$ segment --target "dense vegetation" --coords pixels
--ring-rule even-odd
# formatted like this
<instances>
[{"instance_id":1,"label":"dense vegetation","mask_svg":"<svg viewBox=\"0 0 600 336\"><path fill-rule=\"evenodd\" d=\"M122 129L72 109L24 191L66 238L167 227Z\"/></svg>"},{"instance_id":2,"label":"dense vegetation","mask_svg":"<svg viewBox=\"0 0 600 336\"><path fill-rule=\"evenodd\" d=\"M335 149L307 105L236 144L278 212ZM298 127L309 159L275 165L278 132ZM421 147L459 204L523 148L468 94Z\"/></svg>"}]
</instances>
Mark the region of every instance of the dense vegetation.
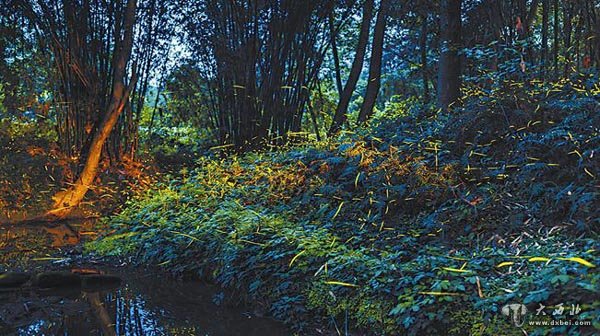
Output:
<instances>
[{"instance_id":1,"label":"dense vegetation","mask_svg":"<svg viewBox=\"0 0 600 336\"><path fill-rule=\"evenodd\" d=\"M78 213L102 215L102 237L85 245L86 255L130 258L141 266L156 266L174 276L215 282L225 290L213 300L244 304L284 322L297 334L444 335L499 335L593 334L600 329L598 254L600 150L600 3L595 0L568 1L550 0L338 1L288 0L254 1L231 0L179 2L150 0L104 1L0 1L7 15L0 19L0 219L10 225L59 222ZM509 304L525 304L529 323L574 322L544 326L527 323L520 326L507 309Z\"/></svg>"},{"instance_id":2,"label":"dense vegetation","mask_svg":"<svg viewBox=\"0 0 600 336\"><path fill-rule=\"evenodd\" d=\"M467 105L481 105L470 121L467 110L457 115L438 114L432 119L419 108L409 108L411 102L397 106L396 116L378 115L373 125L333 140L223 158L222 153L214 152L198 160L196 169L185 170L128 204L123 212L109 220L120 232L90 246L91 250L110 255L131 254L174 273L200 276L213 280L305 332L313 330L314 316L320 316L322 323L340 328L346 323L377 334L436 333L493 335L508 332L498 310L506 303L517 301L537 308L537 303L579 302L586 311L585 318L596 315L600 307L595 297L600 277L595 269L597 244L596 238L599 214L595 201L595 177L600 171L591 157L598 148L598 103L588 97L589 90L578 91L567 84L539 103L550 123L532 125L541 112L511 109L511 102L472 98ZM480 124L496 124L503 107L514 124L481 129ZM459 137L468 137L464 148L456 145ZM541 93L528 92L530 100ZM533 335L537 328L524 328ZM554 331L564 334L567 326ZM413 132L416 124L422 132Z\"/></svg>"}]
</instances>

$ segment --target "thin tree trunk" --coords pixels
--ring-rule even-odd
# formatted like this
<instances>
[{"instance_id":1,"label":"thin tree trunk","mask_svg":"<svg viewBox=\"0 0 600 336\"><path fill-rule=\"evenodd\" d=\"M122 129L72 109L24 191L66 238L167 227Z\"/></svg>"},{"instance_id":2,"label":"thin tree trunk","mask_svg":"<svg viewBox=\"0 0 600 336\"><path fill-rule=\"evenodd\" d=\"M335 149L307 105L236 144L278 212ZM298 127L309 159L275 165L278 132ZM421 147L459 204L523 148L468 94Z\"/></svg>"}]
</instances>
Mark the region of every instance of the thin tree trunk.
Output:
<instances>
[{"instance_id":1,"label":"thin tree trunk","mask_svg":"<svg viewBox=\"0 0 600 336\"><path fill-rule=\"evenodd\" d=\"M596 22L595 27L595 37L593 42L596 47L595 48L596 67L600 67L600 9L596 8L594 12L595 22Z\"/></svg>"},{"instance_id":2,"label":"thin tree trunk","mask_svg":"<svg viewBox=\"0 0 600 336\"><path fill-rule=\"evenodd\" d=\"M158 107L158 104L160 100L160 97L162 88L160 83L159 81L159 86L157 90L157 93L156 98L153 105L153 110L152 110L150 123L148 129L148 138L150 139L152 138L152 134L154 123L155 118Z\"/></svg>"},{"instance_id":3,"label":"thin tree trunk","mask_svg":"<svg viewBox=\"0 0 600 336\"><path fill-rule=\"evenodd\" d=\"M386 24L387 16L387 0L381 0L380 7L377 17L374 33L371 56L369 71L369 77L363 104L359 113L358 122L363 124L372 115L381 84L381 78L382 58Z\"/></svg>"},{"instance_id":4,"label":"thin tree trunk","mask_svg":"<svg viewBox=\"0 0 600 336\"><path fill-rule=\"evenodd\" d=\"M570 53L572 52L571 47L572 23L573 6L569 3L565 3L563 9L563 25L564 39L563 37L564 45L564 56L565 60L563 77L567 77L570 72L571 60Z\"/></svg>"},{"instance_id":5,"label":"thin tree trunk","mask_svg":"<svg viewBox=\"0 0 600 336\"><path fill-rule=\"evenodd\" d=\"M533 0L531 6L529 10L530 11L526 13L525 23L525 27L524 28L527 35L529 35L530 29L536 16L538 8L539 2L539 0Z\"/></svg>"},{"instance_id":6,"label":"thin tree trunk","mask_svg":"<svg viewBox=\"0 0 600 336\"><path fill-rule=\"evenodd\" d=\"M421 15L422 19L422 23L420 35L420 41L421 63L421 72L423 84L423 102L428 104L429 100L429 91L427 61L427 38L428 32L427 26L428 22L426 12Z\"/></svg>"},{"instance_id":7,"label":"thin tree trunk","mask_svg":"<svg viewBox=\"0 0 600 336\"><path fill-rule=\"evenodd\" d=\"M546 79L547 56L548 52L547 53L548 45L548 27L549 5L549 0L542 0L542 39L541 44L542 42L541 51L541 67L542 79Z\"/></svg>"},{"instance_id":8,"label":"thin tree trunk","mask_svg":"<svg viewBox=\"0 0 600 336\"><path fill-rule=\"evenodd\" d=\"M575 50L575 72L578 73L580 72L581 58L581 44L583 28L582 21L580 17L575 28L574 36Z\"/></svg>"},{"instance_id":9,"label":"thin tree trunk","mask_svg":"<svg viewBox=\"0 0 600 336\"><path fill-rule=\"evenodd\" d=\"M130 57L133 43L133 26L135 22L136 6L136 0L128 0L123 24L124 32L124 36L122 40L118 39L115 47L114 58L113 87L110 104L100 125L94 135L83 170L78 177L76 181L71 187L64 191L57 194L54 198L55 201L54 208L46 213L44 217L50 220L55 220L65 218L71 213L75 206L79 205L95 179L101 156L103 147L112 130L117 122L120 114L123 110L128 100L131 89L135 84L135 78L132 78L128 88L125 86L124 79L126 72L126 67Z\"/></svg>"},{"instance_id":10,"label":"thin tree trunk","mask_svg":"<svg viewBox=\"0 0 600 336\"><path fill-rule=\"evenodd\" d=\"M596 28L594 25L597 19L596 19L594 3L595 0L590 0L585 3L586 32L586 38L588 51L587 52L586 59L584 59L584 67L591 67L595 63L597 51L595 48L595 46L599 45L597 41L599 39L595 33Z\"/></svg>"},{"instance_id":11,"label":"thin tree trunk","mask_svg":"<svg viewBox=\"0 0 600 336\"><path fill-rule=\"evenodd\" d=\"M336 30L334 26L334 22L333 11L331 11L329 18L330 36L334 63L335 69L336 83L339 95L341 95L343 91L343 87L341 77L341 71L340 67L339 56L336 40Z\"/></svg>"},{"instance_id":12,"label":"thin tree trunk","mask_svg":"<svg viewBox=\"0 0 600 336\"><path fill-rule=\"evenodd\" d=\"M347 110L364 64L364 59L369 36L369 32L372 15L374 0L366 0L363 6L363 17L361 26L361 30L359 34L359 39L356 50L356 54L351 69L350 74L339 101L333 120L333 122L329 130L329 134L332 135L338 132L347 118Z\"/></svg>"},{"instance_id":13,"label":"thin tree trunk","mask_svg":"<svg viewBox=\"0 0 600 336\"><path fill-rule=\"evenodd\" d=\"M320 135L318 123L316 114L312 105L312 101L310 99L310 95L307 103L307 107L309 111L314 129L317 141L321 141L321 137Z\"/></svg>"},{"instance_id":14,"label":"thin tree trunk","mask_svg":"<svg viewBox=\"0 0 600 336\"><path fill-rule=\"evenodd\" d=\"M554 39L553 46L554 78L558 78L558 61L559 39L559 4L558 0L554 0L553 9L554 13L553 14L553 31Z\"/></svg>"},{"instance_id":15,"label":"thin tree trunk","mask_svg":"<svg viewBox=\"0 0 600 336\"><path fill-rule=\"evenodd\" d=\"M461 44L461 0L442 0L440 20L441 25L440 29L441 35L441 53L439 62L438 77L438 103L441 108L446 110L460 98L460 57L458 52Z\"/></svg>"}]
</instances>

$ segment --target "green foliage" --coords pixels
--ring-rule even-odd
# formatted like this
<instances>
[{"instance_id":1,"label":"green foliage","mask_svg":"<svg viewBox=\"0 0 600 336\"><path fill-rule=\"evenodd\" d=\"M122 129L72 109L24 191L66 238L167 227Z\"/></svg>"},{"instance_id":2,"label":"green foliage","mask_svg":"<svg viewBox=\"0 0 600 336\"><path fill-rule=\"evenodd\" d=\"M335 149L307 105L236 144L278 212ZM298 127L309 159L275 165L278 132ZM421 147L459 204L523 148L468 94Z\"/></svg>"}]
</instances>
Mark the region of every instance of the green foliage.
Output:
<instances>
[{"instance_id":1,"label":"green foliage","mask_svg":"<svg viewBox=\"0 0 600 336\"><path fill-rule=\"evenodd\" d=\"M408 116L411 112L411 108L419 108L420 104L415 97L404 99L400 96L392 96L386 105L382 113L376 113L374 117L375 120L381 119L396 120Z\"/></svg>"},{"instance_id":2,"label":"green foliage","mask_svg":"<svg viewBox=\"0 0 600 336\"><path fill-rule=\"evenodd\" d=\"M130 243L129 239L137 233L135 232L131 232L129 233L117 234L107 237L101 241L91 244L86 244L86 252L93 252L108 256L115 256L133 253L135 252L134 245Z\"/></svg>"},{"instance_id":3,"label":"green foliage","mask_svg":"<svg viewBox=\"0 0 600 336\"><path fill-rule=\"evenodd\" d=\"M32 145L30 146L50 147L50 144L57 141L57 135L55 129L55 125L51 122L43 119L39 120L25 118L8 117L4 118L0 118L0 136L3 140L2 144L23 146Z\"/></svg>"},{"instance_id":4,"label":"green foliage","mask_svg":"<svg viewBox=\"0 0 600 336\"><path fill-rule=\"evenodd\" d=\"M191 274L208 278L231 290L242 299L268 306L272 315L304 331L314 327L308 322L341 325L345 323L371 334L456 334L492 335L515 332L499 311L507 303L525 303L532 312L538 305L579 304L582 308L581 319L591 319L600 312L598 263L596 177L600 172L592 154L598 151L597 130L598 105L583 95L574 100L565 99L576 93L566 84L557 93L544 100L539 97L547 92L525 91L526 99L541 106L519 103L520 109L501 94L469 97L464 113L453 115L432 115L422 107L400 119L380 117L369 128L314 146L293 147L277 152L250 153L221 159L209 156L198 159L197 168L170 179L141 198L130 201L124 211L110 220L121 233L133 232L119 241L145 263L158 264L176 274ZM551 330L524 326L529 335L547 334ZM556 327L554 332L577 333L579 329ZM545 123L536 123L539 111L544 111ZM397 110L408 111L412 103L406 101ZM503 125L504 109L511 123ZM107 248L91 248L106 253Z\"/></svg>"},{"instance_id":5,"label":"green foliage","mask_svg":"<svg viewBox=\"0 0 600 336\"><path fill-rule=\"evenodd\" d=\"M208 80L205 78L206 74L198 67L190 63L184 63L174 69L167 80L166 86L168 98L166 102L167 108L170 112L169 119L169 124L176 125L182 123L189 123L200 128L207 128L211 127L211 108L215 108L211 104L213 97L209 97L208 90Z\"/></svg>"},{"instance_id":6,"label":"green foliage","mask_svg":"<svg viewBox=\"0 0 600 336\"><path fill-rule=\"evenodd\" d=\"M176 170L186 165L192 164L208 148L213 144L212 135L206 130L198 129L190 125L184 124L176 126L170 126L161 122L162 123L156 123L151 130L146 126L141 128L142 135L141 138L142 146L161 168L168 171Z\"/></svg>"}]
</instances>

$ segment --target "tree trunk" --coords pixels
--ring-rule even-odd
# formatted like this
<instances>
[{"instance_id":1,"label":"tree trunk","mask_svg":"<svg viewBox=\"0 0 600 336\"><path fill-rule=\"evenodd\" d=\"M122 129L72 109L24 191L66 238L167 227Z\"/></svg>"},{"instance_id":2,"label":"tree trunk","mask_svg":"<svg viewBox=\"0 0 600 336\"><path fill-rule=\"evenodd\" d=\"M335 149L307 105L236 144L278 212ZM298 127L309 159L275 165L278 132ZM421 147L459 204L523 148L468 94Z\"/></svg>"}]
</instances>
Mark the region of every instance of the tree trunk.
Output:
<instances>
[{"instance_id":1,"label":"tree trunk","mask_svg":"<svg viewBox=\"0 0 600 336\"><path fill-rule=\"evenodd\" d=\"M525 25L524 30L525 28L525 32L528 36L530 33L531 27L536 16L538 8L539 2L539 0L533 0L531 4L531 6L529 10L526 14L525 21Z\"/></svg>"},{"instance_id":2,"label":"tree trunk","mask_svg":"<svg viewBox=\"0 0 600 336\"><path fill-rule=\"evenodd\" d=\"M49 220L55 220L62 219L69 215L76 206L80 204L95 179L101 156L103 147L112 130L117 122L120 114L123 110L128 100L132 85L130 84L135 83L135 78L132 78L128 89L125 85L124 80L126 72L126 66L129 60L131 53L133 41L133 26L135 21L136 7L136 0L128 0L123 25L124 31L124 35L123 39L117 39L113 59L114 64L113 81L113 87L110 104L99 127L96 131L90 146L84 168L73 185L66 190L55 195L54 199L55 201L54 208L46 213L44 217Z\"/></svg>"},{"instance_id":3,"label":"tree trunk","mask_svg":"<svg viewBox=\"0 0 600 336\"><path fill-rule=\"evenodd\" d=\"M554 0L553 9L553 35L554 40L553 45L553 54L554 74L554 78L558 78L558 61L559 39L559 4L558 0Z\"/></svg>"},{"instance_id":4,"label":"tree trunk","mask_svg":"<svg viewBox=\"0 0 600 336\"><path fill-rule=\"evenodd\" d=\"M441 53L439 62L438 77L438 104L442 109L446 110L460 98L460 76L461 72L460 67L460 57L458 52L461 45L461 0L443 0L442 3L440 17Z\"/></svg>"},{"instance_id":5,"label":"tree trunk","mask_svg":"<svg viewBox=\"0 0 600 336\"><path fill-rule=\"evenodd\" d=\"M338 90L338 94L341 95L343 91L341 76L341 72L339 59L339 55L336 40L337 33L334 24L333 10L330 14L329 19L330 35L333 58L334 61L336 85Z\"/></svg>"},{"instance_id":6,"label":"tree trunk","mask_svg":"<svg viewBox=\"0 0 600 336\"><path fill-rule=\"evenodd\" d=\"M572 54L571 45L572 26L573 10L573 6L569 3L565 3L563 9L563 34L564 48L563 46L564 54L564 65L563 76L566 77L570 74L571 61L571 52Z\"/></svg>"},{"instance_id":7,"label":"tree trunk","mask_svg":"<svg viewBox=\"0 0 600 336\"><path fill-rule=\"evenodd\" d=\"M548 28L549 6L549 0L542 0L542 39L541 44L542 42L541 51L541 71L542 79L546 79L547 56L548 52L547 53L548 45Z\"/></svg>"},{"instance_id":8,"label":"tree trunk","mask_svg":"<svg viewBox=\"0 0 600 336\"><path fill-rule=\"evenodd\" d=\"M381 0L380 7L377 17L374 33L371 56L368 81L364 101L359 114L358 121L360 123L364 123L372 115L381 84L381 72L383 48L387 15L387 0Z\"/></svg>"},{"instance_id":9,"label":"tree trunk","mask_svg":"<svg viewBox=\"0 0 600 336\"><path fill-rule=\"evenodd\" d=\"M595 37L593 42L596 47L595 48L596 67L600 69L600 9L595 9L595 10L594 14L596 19L595 32L594 31ZM597 15L595 14L598 13Z\"/></svg>"},{"instance_id":10,"label":"tree trunk","mask_svg":"<svg viewBox=\"0 0 600 336\"><path fill-rule=\"evenodd\" d=\"M429 81L428 77L427 58L427 34L428 36L427 27L428 22L427 18L427 14L423 13L422 16L422 23L420 35L420 42L421 64L421 72L423 84L423 102L428 104L429 100L429 86L428 81Z\"/></svg>"},{"instance_id":11,"label":"tree trunk","mask_svg":"<svg viewBox=\"0 0 600 336\"><path fill-rule=\"evenodd\" d=\"M356 50L356 54L351 69L350 74L340 98L333 120L332 124L329 131L329 135L332 135L338 132L345 121L347 117L347 110L364 64L364 59L369 36L370 22L371 22L374 0L366 0L363 6L363 17L361 26L361 30L359 34L359 39Z\"/></svg>"}]
</instances>

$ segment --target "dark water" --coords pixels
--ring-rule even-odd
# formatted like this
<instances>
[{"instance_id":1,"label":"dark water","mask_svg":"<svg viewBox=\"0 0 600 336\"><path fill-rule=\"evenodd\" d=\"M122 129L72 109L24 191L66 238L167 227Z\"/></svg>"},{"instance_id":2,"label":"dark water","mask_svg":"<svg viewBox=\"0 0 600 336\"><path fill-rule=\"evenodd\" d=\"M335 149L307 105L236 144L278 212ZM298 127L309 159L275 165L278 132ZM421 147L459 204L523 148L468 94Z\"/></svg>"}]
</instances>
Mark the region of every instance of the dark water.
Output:
<instances>
[{"instance_id":1,"label":"dark water","mask_svg":"<svg viewBox=\"0 0 600 336\"><path fill-rule=\"evenodd\" d=\"M79 289L64 289L47 292L38 290L22 290L18 292L0 292L0 335L205 335L243 335L254 336L289 335L290 333L279 323L270 319L258 317L244 309L232 308L219 303L224 296L216 288L197 282L180 282L164 278L155 274L138 275L131 271L124 272L114 271L111 274L120 274L124 279L124 283L118 288L109 291L84 293Z\"/></svg>"}]
</instances>

